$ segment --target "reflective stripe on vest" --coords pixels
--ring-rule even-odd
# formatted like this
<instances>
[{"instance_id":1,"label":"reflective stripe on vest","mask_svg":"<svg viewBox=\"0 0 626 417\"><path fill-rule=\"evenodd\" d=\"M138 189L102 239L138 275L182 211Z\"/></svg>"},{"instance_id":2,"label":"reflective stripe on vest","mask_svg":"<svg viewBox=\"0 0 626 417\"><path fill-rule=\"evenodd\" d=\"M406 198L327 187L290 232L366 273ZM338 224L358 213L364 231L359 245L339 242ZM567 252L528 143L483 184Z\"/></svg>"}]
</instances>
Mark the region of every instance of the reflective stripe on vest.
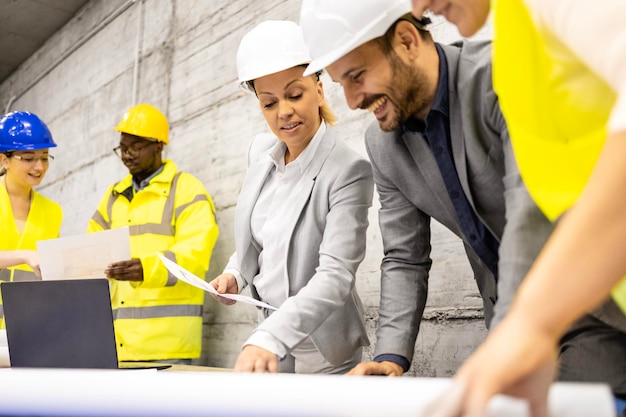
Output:
<instances>
[{"instance_id":1,"label":"reflective stripe on vest","mask_svg":"<svg viewBox=\"0 0 626 417\"><path fill-rule=\"evenodd\" d=\"M180 317L202 317L202 305L190 305L184 304L182 305L171 305L147 307L125 308L121 308L113 310L113 314L114 320L123 319L146 319L157 318Z\"/></svg>"},{"instance_id":2,"label":"reflective stripe on vest","mask_svg":"<svg viewBox=\"0 0 626 417\"><path fill-rule=\"evenodd\" d=\"M177 279L168 269L168 278L167 282L165 286L167 287L175 285L177 283ZM168 250L163 252L164 257L170 260L175 263L176 263L176 256L174 252Z\"/></svg>"},{"instance_id":3,"label":"reflective stripe on vest","mask_svg":"<svg viewBox=\"0 0 626 417\"><path fill-rule=\"evenodd\" d=\"M206 195L197 195L193 200L187 203L182 205L176 209L175 217L178 218L183 211L189 206L198 202L205 201L209 202L208 201L208 199ZM211 207L212 212L213 212L213 208Z\"/></svg>"},{"instance_id":4,"label":"reflective stripe on vest","mask_svg":"<svg viewBox=\"0 0 626 417\"><path fill-rule=\"evenodd\" d=\"M169 194L166 200L163 210L161 223L149 223L137 225L131 225L129 229L130 236L134 236L148 233L168 236L175 236L175 228L172 224L172 219L174 215L175 196L178 182L181 172L178 172L173 178ZM106 230L111 228L113 205L121 193L116 194L113 192L109 198L107 204L107 216L109 220L107 222L100 212L96 211L91 219ZM207 200L205 196L197 196L193 201L180 207L187 207L190 204L197 201L202 201L197 197L203 197L204 200ZM176 212L176 218L181 213L180 208ZM120 183L116 183L113 187L114 188Z\"/></svg>"},{"instance_id":5,"label":"reflective stripe on vest","mask_svg":"<svg viewBox=\"0 0 626 417\"><path fill-rule=\"evenodd\" d=\"M33 272L16 269L12 270L14 271L12 279L11 278L11 269L2 269L0 272L0 281L7 281L7 282L11 281L15 282L22 281L33 281L42 280Z\"/></svg>"},{"instance_id":6,"label":"reflective stripe on vest","mask_svg":"<svg viewBox=\"0 0 626 417\"><path fill-rule=\"evenodd\" d=\"M198 195L191 201L182 205L175 210L175 198L177 189L178 181L182 172L179 172L173 177L169 194L165 202L163 210L161 223L148 223L129 226L129 232L130 236L137 236L145 234L153 234L165 236L175 236L176 230L172 224L180 215L187 207L195 203L208 200L207 196L203 195ZM100 212L96 211L91 219L106 230L111 228L112 220L113 205L121 193L115 194L113 191L107 202L107 216L110 221L106 221ZM168 271L168 279L165 286L168 287L174 286L178 280L172 273ZM171 251L163 251L164 256L170 260L176 263L176 255ZM119 183L116 183L113 187L114 190Z\"/></svg>"}]
</instances>

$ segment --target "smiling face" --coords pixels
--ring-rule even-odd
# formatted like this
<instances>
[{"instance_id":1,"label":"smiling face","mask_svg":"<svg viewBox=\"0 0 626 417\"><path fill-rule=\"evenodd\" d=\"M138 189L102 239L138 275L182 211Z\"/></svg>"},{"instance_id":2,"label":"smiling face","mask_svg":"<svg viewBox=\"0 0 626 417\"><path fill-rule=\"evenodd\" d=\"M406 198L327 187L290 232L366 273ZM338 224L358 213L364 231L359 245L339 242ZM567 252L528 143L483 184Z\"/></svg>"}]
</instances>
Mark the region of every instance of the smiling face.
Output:
<instances>
[{"instance_id":1,"label":"smiling face","mask_svg":"<svg viewBox=\"0 0 626 417\"><path fill-rule=\"evenodd\" d=\"M489 14L490 4L489 0L413 0L413 13L419 16L424 13L424 11L428 9L437 15L442 15L450 22L456 25L461 35L468 37L474 35L485 23Z\"/></svg>"},{"instance_id":2,"label":"smiling face","mask_svg":"<svg viewBox=\"0 0 626 417\"><path fill-rule=\"evenodd\" d=\"M6 170L6 181L24 187L33 187L39 185L43 179L49 167L49 150L47 148L31 151L16 151L10 152L10 158L5 154L0 154L0 160L3 166Z\"/></svg>"},{"instance_id":3,"label":"smiling face","mask_svg":"<svg viewBox=\"0 0 626 417\"><path fill-rule=\"evenodd\" d=\"M403 47L395 48L386 55L376 41L371 41L353 50L326 68L331 78L342 86L347 103L351 109L365 109L373 113L377 119L382 130L387 131L395 130L401 124L413 116L424 118L430 108L436 87L436 78L433 86L432 76L427 75L427 70L415 60L410 58L411 54ZM420 60L428 59L426 54L420 54ZM402 26L406 26L407 22L402 22ZM433 61L436 68L438 61ZM395 51L400 50L401 56Z\"/></svg>"},{"instance_id":4,"label":"smiling face","mask_svg":"<svg viewBox=\"0 0 626 417\"><path fill-rule=\"evenodd\" d=\"M321 123L320 108L324 102L322 83L313 76L303 77L304 67L299 66L264 76L254 80L254 85L261 110L272 132L290 148L304 149L316 133Z\"/></svg>"}]
</instances>

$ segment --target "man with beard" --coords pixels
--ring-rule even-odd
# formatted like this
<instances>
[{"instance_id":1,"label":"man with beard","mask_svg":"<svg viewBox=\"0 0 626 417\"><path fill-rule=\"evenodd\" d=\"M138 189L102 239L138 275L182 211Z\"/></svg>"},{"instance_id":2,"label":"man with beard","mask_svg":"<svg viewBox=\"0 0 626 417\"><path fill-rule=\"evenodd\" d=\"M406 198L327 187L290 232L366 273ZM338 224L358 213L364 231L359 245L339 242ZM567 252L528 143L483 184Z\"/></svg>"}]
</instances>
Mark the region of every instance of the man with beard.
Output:
<instances>
[{"instance_id":1,"label":"man with beard","mask_svg":"<svg viewBox=\"0 0 626 417\"><path fill-rule=\"evenodd\" d=\"M189 364L201 355L203 291L178 280L170 274L157 255L162 255L200 277L204 277L208 269L212 251L218 235L218 227L215 220L213 202L200 181L188 173L179 171L174 161L161 159L163 147L168 144L169 125L165 116L156 108L148 104L140 104L129 109L115 129L121 133L119 145L114 151L128 169L129 175L109 187L89 223L88 233L129 226L132 259L111 263L104 272L111 285L111 298L118 355L119 361L154 361L178 364Z\"/></svg>"},{"instance_id":2,"label":"man with beard","mask_svg":"<svg viewBox=\"0 0 626 417\"><path fill-rule=\"evenodd\" d=\"M349 108L370 110L376 118L365 134L365 145L371 161L381 205L379 220L385 254L381 266L381 290L377 341L373 362L363 363L352 370L353 374L401 375L410 368L427 296L430 259L430 220L435 219L461 238L483 300L485 320L488 326L500 320L506 312L516 289L552 230L551 224L532 202L520 178L511 148L508 132L491 81L490 43L463 41L450 45L435 44L426 26L429 20L412 18L410 0L303 0L301 12L301 26L313 60L305 75L325 68L332 79L342 85Z\"/></svg>"}]
</instances>

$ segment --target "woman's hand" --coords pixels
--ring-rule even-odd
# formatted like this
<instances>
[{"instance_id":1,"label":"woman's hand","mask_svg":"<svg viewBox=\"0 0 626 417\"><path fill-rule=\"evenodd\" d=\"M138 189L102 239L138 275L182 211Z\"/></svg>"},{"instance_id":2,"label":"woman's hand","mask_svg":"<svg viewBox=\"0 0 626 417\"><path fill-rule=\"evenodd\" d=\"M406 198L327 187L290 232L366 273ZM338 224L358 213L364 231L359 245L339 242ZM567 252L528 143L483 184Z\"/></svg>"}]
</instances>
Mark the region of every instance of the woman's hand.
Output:
<instances>
[{"instance_id":1,"label":"woman's hand","mask_svg":"<svg viewBox=\"0 0 626 417\"><path fill-rule=\"evenodd\" d=\"M234 275L227 273L220 275L210 282L209 284L215 288L218 293L223 294L238 294L238 285ZM211 294L212 297L221 303L225 305L231 305L236 303L236 301L229 299L213 294Z\"/></svg>"},{"instance_id":2,"label":"woman's hand","mask_svg":"<svg viewBox=\"0 0 626 417\"><path fill-rule=\"evenodd\" d=\"M237 360L234 368L235 372L278 373L278 360L275 354L263 348L253 345L245 345Z\"/></svg>"}]
</instances>

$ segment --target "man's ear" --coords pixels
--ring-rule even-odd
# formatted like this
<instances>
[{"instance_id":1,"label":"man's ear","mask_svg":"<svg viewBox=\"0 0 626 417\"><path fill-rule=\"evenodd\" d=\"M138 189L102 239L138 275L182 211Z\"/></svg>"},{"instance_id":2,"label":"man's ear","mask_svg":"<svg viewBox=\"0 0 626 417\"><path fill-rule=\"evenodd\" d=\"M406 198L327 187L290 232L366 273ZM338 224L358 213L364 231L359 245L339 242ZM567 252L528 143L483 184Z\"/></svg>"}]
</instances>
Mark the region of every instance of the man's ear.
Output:
<instances>
[{"instance_id":1,"label":"man's ear","mask_svg":"<svg viewBox=\"0 0 626 417\"><path fill-rule=\"evenodd\" d=\"M419 55L421 51L422 43L418 29L410 22L405 20L402 20L397 23L394 31L393 44L394 49L399 56L411 61L416 59Z\"/></svg>"}]
</instances>

